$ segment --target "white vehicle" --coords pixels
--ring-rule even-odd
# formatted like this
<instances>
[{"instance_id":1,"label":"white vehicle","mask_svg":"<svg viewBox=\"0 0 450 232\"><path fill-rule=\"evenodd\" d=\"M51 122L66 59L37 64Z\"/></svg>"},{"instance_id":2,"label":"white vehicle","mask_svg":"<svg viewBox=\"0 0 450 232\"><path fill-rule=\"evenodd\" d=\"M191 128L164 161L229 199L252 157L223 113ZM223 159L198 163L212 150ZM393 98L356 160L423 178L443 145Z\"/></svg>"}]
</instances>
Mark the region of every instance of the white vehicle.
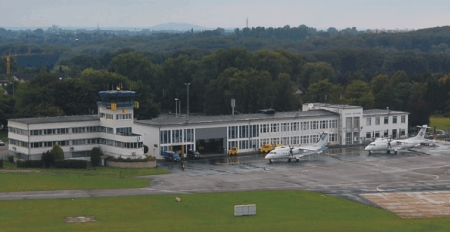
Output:
<instances>
[{"instance_id":1,"label":"white vehicle","mask_svg":"<svg viewBox=\"0 0 450 232\"><path fill-rule=\"evenodd\" d=\"M431 143L435 144L433 140L428 140L424 138L427 128L430 128L426 125L422 125L424 126L419 126L417 127L421 128L418 134L414 137L402 140L393 140L384 138L378 139L371 143L367 146L365 147L365 151L368 151L369 155L373 153L373 151L386 151L387 155L388 153L389 155L392 150L396 155L399 150L411 148L419 146L424 143Z\"/></svg>"},{"instance_id":2,"label":"white vehicle","mask_svg":"<svg viewBox=\"0 0 450 232\"><path fill-rule=\"evenodd\" d=\"M328 132L323 132L320 137L317 143L311 146L295 147L284 146L276 148L266 155L265 158L270 163L277 159L287 159L288 162L291 162L292 159L295 159L298 163L300 158L311 155L320 153L327 148L326 146L328 142Z\"/></svg>"},{"instance_id":3,"label":"white vehicle","mask_svg":"<svg viewBox=\"0 0 450 232\"><path fill-rule=\"evenodd\" d=\"M5 146L5 144L1 139L0 142L0 146Z\"/></svg>"}]
</instances>

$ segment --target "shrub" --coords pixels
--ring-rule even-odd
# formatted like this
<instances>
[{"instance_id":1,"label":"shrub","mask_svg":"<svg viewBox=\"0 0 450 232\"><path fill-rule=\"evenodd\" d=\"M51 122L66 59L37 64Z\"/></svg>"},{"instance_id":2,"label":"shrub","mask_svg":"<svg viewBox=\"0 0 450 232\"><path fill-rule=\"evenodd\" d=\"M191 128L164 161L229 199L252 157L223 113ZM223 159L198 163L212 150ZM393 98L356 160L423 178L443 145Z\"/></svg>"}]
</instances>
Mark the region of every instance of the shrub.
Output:
<instances>
[{"instance_id":1,"label":"shrub","mask_svg":"<svg viewBox=\"0 0 450 232\"><path fill-rule=\"evenodd\" d=\"M50 152L53 156L55 161L56 160L64 160L64 153L62 149L59 145L59 144L55 143L50 151Z\"/></svg>"},{"instance_id":2,"label":"shrub","mask_svg":"<svg viewBox=\"0 0 450 232\"><path fill-rule=\"evenodd\" d=\"M16 162L16 166L20 168L42 168L43 166L43 164L41 160L19 160Z\"/></svg>"},{"instance_id":3,"label":"shrub","mask_svg":"<svg viewBox=\"0 0 450 232\"><path fill-rule=\"evenodd\" d=\"M94 166L99 166L101 161L101 156L103 156L103 153L100 147L94 147L91 152L91 165Z\"/></svg>"},{"instance_id":4,"label":"shrub","mask_svg":"<svg viewBox=\"0 0 450 232\"><path fill-rule=\"evenodd\" d=\"M3 159L0 159L0 168L3 168Z\"/></svg>"},{"instance_id":5,"label":"shrub","mask_svg":"<svg viewBox=\"0 0 450 232\"><path fill-rule=\"evenodd\" d=\"M8 162L13 163L14 163L14 157L10 155L7 156Z\"/></svg>"},{"instance_id":6,"label":"shrub","mask_svg":"<svg viewBox=\"0 0 450 232\"><path fill-rule=\"evenodd\" d=\"M52 154L48 151L42 154L42 159L43 165L47 168L48 168L52 165L54 165L54 158Z\"/></svg>"},{"instance_id":7,"label":"shrub","mask_svg":"<svg viewBox=\"0 0 450 232\"><path fill-rule=\"evenodd\" d=\"M86 169L87 167L87 161L85 160L55 160L54 164L55 168L64 168L81 169Z\"/></svg>"},{"instance_id":8,"label":"shrub","mask_svg":"<svg viewBox=\"0 0 450 232\"><path fill-rule=\"evenodd\" d=\"M110 156L106 159L109 161L118 162L145 162L152 161L156 160L156 158L152 156L147 156L144 158L138 158L132 159L129 157L125 159L121 157L117 158Z\"/></svg>"}]
</instances>

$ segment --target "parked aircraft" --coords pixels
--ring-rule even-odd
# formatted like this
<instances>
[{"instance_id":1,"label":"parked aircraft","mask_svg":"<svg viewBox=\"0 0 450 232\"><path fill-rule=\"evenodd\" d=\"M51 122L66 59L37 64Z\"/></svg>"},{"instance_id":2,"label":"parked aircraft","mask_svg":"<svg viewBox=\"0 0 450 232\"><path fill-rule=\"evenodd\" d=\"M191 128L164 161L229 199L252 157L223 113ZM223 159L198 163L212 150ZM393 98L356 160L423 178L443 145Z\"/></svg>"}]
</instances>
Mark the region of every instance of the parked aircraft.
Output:
<instances>
[{"instance_id":1,"label":"parked aircraft","mask_svg":"<svg viewBox=\"0 0 450 232\"><path fill-rule=\"evenodd\" d=\"M421 128L418 134L414 137L406 139L400 140L393 140L385 138L379 138L365 147L365 150L368 151L369 155L373 153L373 151L386 151L387 155L388 153L389 155L392 150L396 155L399 150L411 148L419 146L423 143L434 143L432 142L434 141L425 139L424 137L426 133L427 128L431 128L426 125L422 125L424 126L419 126L417 127Z\"/></svg>"},{"instance_id":2,"label":"parked aircraft","mask_svg":"<svg viewBox=\"0 0 450 232\"><path fill-rule=\"evenodd\" d=\"M278 147L273 150L265 156L265 159L269 160L269 164L270 163L277 159L287 159L290 163L292 159L296 159L296 162L299 162L299 159L303 157L321 153L321 152L327 148L326 146L328 141L328 132L323 132L320 137L317 143L311 146L292 147L288 146L284 146Z\"/></svg>"}]
</instances>

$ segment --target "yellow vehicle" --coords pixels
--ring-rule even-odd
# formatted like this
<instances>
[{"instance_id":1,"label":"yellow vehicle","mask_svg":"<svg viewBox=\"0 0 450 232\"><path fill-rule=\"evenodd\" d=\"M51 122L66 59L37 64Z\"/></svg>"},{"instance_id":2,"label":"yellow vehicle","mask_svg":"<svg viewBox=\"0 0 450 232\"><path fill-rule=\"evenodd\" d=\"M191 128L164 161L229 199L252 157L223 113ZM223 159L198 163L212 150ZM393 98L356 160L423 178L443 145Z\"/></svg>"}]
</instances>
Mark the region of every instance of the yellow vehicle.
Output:
<instances>
[{"instance_id":1,"label":"yellow vehicle","mask_svg":"<svg viewBox=\"0 0 450 232\"><path fill-rule=\"evenodd\" d=\"M276 144L276 146L275 146L271 144L264 144L260 149L259 147L259 152L262 153L268 153L274 149L276 148L274 147L282 146L282 144Z\"/></svg>"},{"instance_id":2,"label":"yellow vehicle","mask_svg":"<svg viewBox=\"0 0 450 232\"><path fill-rule=\"evenodd\" d=\"M228 152L228 156L231 156L238 155L238 147L237 146L233 146L230 151L229 149Z\"/></svg>"}]
</instances>

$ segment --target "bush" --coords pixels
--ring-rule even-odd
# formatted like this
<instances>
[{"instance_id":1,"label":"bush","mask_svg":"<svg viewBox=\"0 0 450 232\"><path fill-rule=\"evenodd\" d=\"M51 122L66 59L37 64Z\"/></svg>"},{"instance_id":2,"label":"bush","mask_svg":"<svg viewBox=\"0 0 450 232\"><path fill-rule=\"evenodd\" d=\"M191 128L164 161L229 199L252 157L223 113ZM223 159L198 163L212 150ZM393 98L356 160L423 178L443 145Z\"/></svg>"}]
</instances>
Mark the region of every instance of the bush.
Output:
<instances>
[{"instance_id":1,"label":"bush","mask_svg":"<svg viewBox=\"0 0 450 232\"><path fill-rule=\"evenodd\" d=\"M16 162L16 166L20 168L42 168L43 166L43 164L41 160L19 160Z\"/></svg>"},{"instance_id":2,"label":"bush","mask_svg":"<svg viewBox=\"0 0 450 232\"><path fill-rule=\"evenodd\" d=\"M7 158L8 162L13 163L14 163L14 157L10 155L8 155Z\"/></svg>"},{"instance_id":3,"label":"bush","mask_svg":"<svg viewBox=\"0 0 450 232\"><path fill-rule=\"evenodd\" d=\"M100 147L94 147L91 152L91 165L94 166L99 166L101 161L101 156L103 156L103 153Z\"/></svg>"},{"instance_id":4,"label":"bush","mask_svg":"<svg viewBox=\"0 0 450 232\"><path fill-rule=\"evenodd\" d=\"M151 156L147 156L144 158L138 158L132 159L129 157L125 159L121 157L117 158L110 156L106 159L109 161L118 162L142 162L155 161L156 159L155 157Z\"/></svg>"},{"instance_id":5,"label":"bush","mask_svg":"<svg viewBox=\"0 0 450 232\"><path fill-rule=\"evenodd\" d=\"M64 168L81 169L86 169L87 167L87 161L85 160L55 160L54 164L55 168Z\"/></svg>"},{"instance_id":6,"label":"bush","mask_svg":"<svg viewBox=\"0 0 450 232\"><path fill-rule=\"evenodd\" d=\"M57 144L54 144L51 150L50 151L50 152L53 156L54 160L64 160L64 153L62 149L59 145L59 144L55 143Z\"/></svg>"},{"instance_id":7,"label":"bush","mask_svg":"<svg viewBox=\"0 0 450 232\"><path fill-rule=\"evenodd\" d=\"M49 151L42 153L42 159L43 165L47 168L48 168L52 165L54 165L54 157Z\"/></svg>"},{"instance_id":8,"label":"bush","mask_svg":"<svg viewBox=\"0 0 450 232\"><path fill-rule=\"evenodd\" d=\"M0 159L0 168L3 168L3 159Z\"/></svg>"}]
</instances>

